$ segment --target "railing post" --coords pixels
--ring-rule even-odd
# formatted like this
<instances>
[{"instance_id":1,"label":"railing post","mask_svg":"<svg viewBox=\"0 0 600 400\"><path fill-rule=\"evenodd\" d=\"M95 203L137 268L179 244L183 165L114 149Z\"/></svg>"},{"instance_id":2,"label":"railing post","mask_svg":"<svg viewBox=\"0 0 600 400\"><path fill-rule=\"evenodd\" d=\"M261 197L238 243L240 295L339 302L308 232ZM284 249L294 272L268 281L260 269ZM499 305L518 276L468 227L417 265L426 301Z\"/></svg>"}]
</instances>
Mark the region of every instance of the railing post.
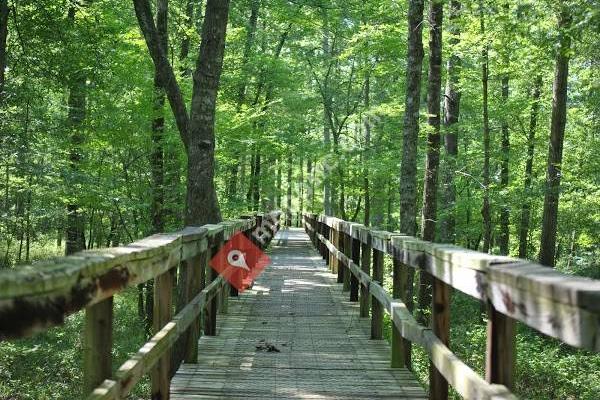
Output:
<instances>
[{"instance_id":1,"label":"railing post","mask_svg":"<svg viewBox=\"0 0 600 400\"><path fill-rule=\"evenodd\" d=\"M411 344L408 340L403 339L397 327L392 322L392 337L391 346L392 350L391 365L392 368L399 368L405 366L409 368L410 366L410 348ZM407 268L401 261L394 257L393 260L393 298L405 301L404 297L405 297L407 282Z\"/></svg>"},{"instance_id":2,"label":"railing post","mask_svg":"<svg viewBox=\"0 0 600 400\"><path fill-rule=\"evenodd\" d=\"M432 294L432 326L433 332L445 345L449 345L450 327L450 288L442 281L433 277ZM430 385L430 400L448 399L448 382L430 361L429 371Z\"/></svg>"},{"instance_id":3,"label":"railing post","mask_svg":"<svg viewBox=\"0 0 600 400\"><path fill-rule=\"evenodd\" d=\"M343 246L343 251L346 257L350 260L352 256L352 243L351 236L347 233L349 230L349 225L347 222L343 222L341 227L341 231ZM344 264L340 267L342 268L343 286L343 291L350 291L350 278L352 274L350 271L349 265Z\"/></svg>"},{"instance_id":4,"label":"railing post","mask_svg":"<svg viewBox=\"0 0 600 400\"><path fill-rule=\"evenodd\" d=\"M188 278L190 281L190 296L188 302L192 300L196 295L202 291L205 286L205 277L208 259L208 253L206 249L187 262L189 269L188 274ZM187 334L185 351L184 356L184 361L187 363L197 363L198 359L198 342L200 335L200 316L191 325Z\"/></svg>"},{"instance_id":5,"label":"railing post","mask_svg":"<svg viewBox=\"0 0 600 400\"><path fill-rule=\"evenodd\" d=\"M337 250L340 250L339 239L338 241L339 235L336 225L334 221L330 227L329 225L329 240ZM338 260L335 254L330 252L329 255L330 262L329 263L331 272L338 275L337 283L341 283L339 272Z\"/></svg>"},{"instance_id":6,"label":"railing post","mask_svg":"<svg viewBox=\"0 0 600 400\"><path fill-rule=\"evenodd\" d=\"M372 297L371 302L371 339L383 339L383 316L384 310L381 304L376 298ZM372 279L383 287L383 252L373 248L373 256Z\"/></svg>"},{"instance_id":7,"label":"railing post","mask_svg":"<svg viewBox=\"0 0 600 400\"><path fill-rule=\"evenodd\" d=\"M173 287L173 269L167 271L155 278L154 286L153 325L154 332L158 332L166 324L171 320L172 316L173 303L172 299ZM152 371L151 376L152 385L151 398L165 400L169 399L170 385L171 351L166 351L163 356L159 359Z\"/></svg>"},{"instance_id":8,"label":"railing post","mask_svg":"<svg viewBox=\"0 0 600 400\"><path fill-rule=\"evenodd\" d=\"M354 228L352 228L350 236L351 246L351 254L352 262L357 265L360 265L360 239L353 237L354 232ZM359 300L359 282L357 278L354 274L349 271L350 279L350 301L354 302Z\"/></svg>"},{"instance_id":9,"label":"railing post","mask_svg":"<svg viewBox=\"0 0 600 400\"><path fill-rule=\"evenodd\" d=\"M204 334L208 336L215 336L216 334L217 313L218 293L206 304L204 323ZM215 235L212 244L209 240L210 250L210 258L214 257L220 249L223 242L223 232L221 231ZM207 286L218 277L218 273L213 268L209 268L210 271L207 277Z\"/></svg>"},{"instance_id":10,"label":"railing post","mask_svg":"<svg viewBox=\"0 0 600 400\"><path fill-rule=\"evenodd\" d=\"M90 393L107 378L111 377L112 371L112 359L111 355L112 351L113 334L113 296L98 303L86 308L85 315L84 338L84 391L86 394Z\"/></svg>"},{"instance_id":11,"label":"railing post","mask_svg":"<svg viewBox=\"0 0 600 400\"><path fill-rule=\"evenodd\" d=\"M361 270L368 275L370 275L371 257L371 236L370 231L366 228L362 228L359 233L361 244ZM369 288L365 285L361 285L360 296L360 318L369 318L370 298Z\"/></svg>"},{"instance_id":12,"label":"railing post","mask_svg":"<svg viewBox=\"0 0 600 400\"><path fill-rule=\"evenodd\" d=\"M329 266L330 264L329 251L325 243L322 242L321 245L323 252L322 250L322 255L325 260L326 265ZM324 238L329 240L330 229L326 222L322 220L321 224L322 230L322 235Z\"/></svg>"},{"instance_id":13,"label":"railing post","mask_svg":"<svg viewBox=\"0 0 600 400\"><path fill-rule=\"evenodd\" d=\"M515 321L511 318L497 311L489 301L487 307L488 314L487 331L486 368L486 380L491 383L501 384L505 386L510 390L514 390L514 376L516 352L515 347Z\"/></svg>"}]
</instances>

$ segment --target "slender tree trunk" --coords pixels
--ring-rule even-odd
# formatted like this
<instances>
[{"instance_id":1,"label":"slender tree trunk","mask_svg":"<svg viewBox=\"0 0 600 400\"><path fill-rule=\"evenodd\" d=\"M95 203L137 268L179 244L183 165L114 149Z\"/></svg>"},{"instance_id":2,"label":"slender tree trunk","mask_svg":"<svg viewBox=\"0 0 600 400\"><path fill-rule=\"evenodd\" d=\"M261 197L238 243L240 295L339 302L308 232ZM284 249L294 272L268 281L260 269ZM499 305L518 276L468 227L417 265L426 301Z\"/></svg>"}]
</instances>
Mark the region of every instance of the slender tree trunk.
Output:
<instances>
[{"instance_id":1,"label":"slender tree trunk","mask_svg":"<svg viewBox=\"0 0 600 400\"><path fill-rule=\"evenodd\" d=\"M438 176L440 140L440 107L441 85L442 49L442 36L443 2L439 0L432 0L429 9L429 23L430 29L429 38L429 62L427 103L428 109L428 141L424 182L421 234L424 241L434 241L435 237ZM419 304L417 318L421 323L426 324L426 311L431 307L432 277L428 272L420 271Z\"/></svg>"},{"instance_id":2,"label":"slender tree trunk","mask_svg":"<svg viewBox=\"0 0 600 400\"><path fill-rule=\"evenodd\" d=\"M2 104L4 99L5 77L5 72L7 64L6 51L7 46L8 26L9 10L8 4L8 0L0 0L0 105Z\"/></svg>"},{"instance_id":3,"label":"slender tree trunk","mask_svg":"<svg viewBox=\"0 0 600 400\"><path fill-rule=\"evenodd\" d=\"M313 190L313 184L314 184L312 176L312 171L313 167L312 158L309 156L307 160L307 167L306 174L307 182L306 180L307 202L307 210L314 211L313 206L313 201L314 195ZM310 208L308 204L308 203L310 202Z\"/></svg>"},{"instance_id":4,"label":"slender tree trunk","mask_svg":"<svg viewBox=\"0 0 600 400\"><path fill-rule=\"evenodd\" d=\"M531 204L531 190L535 140L539 110L539 102L542 83L542 78L539 74L535 81L532 93L532 103L531 108L529 130L527 140L527 156L525 168L524 191L524 197L521 212L521 216L519 234L519 258L527 258L528 254L528 242Z\"/></svg>"},{"instance_id":5,"label":"slender tree trunk","mask_svg":"<svg viewBox=\"0 0 600 400\"><path fill-rule=\"evenodd\" d=\"M490 133L489 124L488 101L488 82L489 78L488 65L488 45L485 36L485 19L484 2L481 0L479 2L480 14L480 25L481 33L485 42L482 51L482 84L483 106L483 141L484 153L483 176L483 203L481 211L483 222L483 247L482 251L486 253L490 252L491 240L491 216L489 196L490 176Z\"/></svg>"},{"instance_id":6,"label":"slender tree trunk","mask_svg":"<svg viewBox=\"0 0 600 400\"><path fill-rule=\"evenodd\" d=\"M569 56L571 41L570 31L572 19L568 6L561 1L560 5L561 9L558 18L559 44L556 59L553 93L551 124L546 181L546 185L539 259L540 264L555 267L555 253L557 230L557 220L561 173L562 175L562 157L564 136L567 114L567 100Z\"/></svg>"},{"instance_id":7,"label":"slender tree trunk","mask_svg":"<svg viewBox=\"0 0 600 400\"><path fill-rule=\"evenodd\" d=\"M292 177L293 160L291 150L288 155L288 159L287 161L288 165L287 172L287 205L286 210L287 222L287 226L292 226L292 184L293 186Z\"/></svg>"},{"instance_id":8,"label":"slender tree trunk","mask_svg":"<svg viewBox=\"0 0 600 400\"><path fill-rule=\"evenodd\" d=\"M510 138L508 116L505 111L502 119L501 130L501 183L500 181L501 199L500 222L499 249L501 255L508 255L509 251L510 227L510 214L508 193L509 175L510 143ZM505 110L508 110L509 86L509 74L508 70L510 65L510 60L509 49L504 49L503 53L504 63L504 67L506 70L502 76L501 87L502 85L502 103ZM506 18L509 18L510 7L507 1L503 6Z\"/></svg>"},{"instance_id":9,"label":"slender tree trunk","mask_svg":"<svg viewBox=\"0 0 600 400\"><path fill-rule=\"evenodd\" d=\"M363 223L366 227L370 225L371 203L370 189L369 174L370 176L369 165L371 157L371 122L367 115L364 119L364 147L363 186L363 192L365 204L364 211L364 218ZM364 94L364 106L366 111L368 112L370 105L370 74L368 70L365 77Z\"/></svg>"},{"instance_id":10,"label":"slender tree trunk","mask_svg":"<svg viewBox=\"0 0 600 400\"><path fill-rule=\"evenodd\" d=\"M323 171L324 189L323 193L324 215L333 215L333 211L332 206L333 200L331 184L331 167L329 164L329 160L326 158L323 162ZM329 154L331 143L331 135L327 113L328 112L327 107L326 100L329 96L328 91L328 82L327 78L323 84L323 96L324 100L323 111L323 141L325 149ZM323 31L322 46L323 54L327 55L331 55L331 51L330 47L327 15L327 11L323 7Z\"/></svg>"},{"instance_id":11,"label":"slender tree trunk","mask_svg":"<svg viewBox=\"0 0 600 400\"><path fill-rule=\"evenodd\" d=\"M241 67L242 74L239 86L237 91L236 108L237 113L241 112L246 96L248 76L250 72L248 66L255 38L260 5L260 0L252 0L250 6L250 14L246 30L246 36L242 58ZM227 190L228 196L235 196L237 189L237 180L239 164L236 161L231 168L230 173L230 178ZM243 148L237 146L234 150L234 157L237 159Z\"/></svg>"},{"instance_id":12,"label":"slender tree trunk","mask_svg":"<svg viewBox=\"0 0 600 400\"><path fill-rule=\"evenodd\" d=\"M277 163L277 167L276 186L276 205L278 209L281 209L282 185L282 171L281 160L279 159Z\"/></svg>"},{"instance_id":13,"label":"slender tree trunk","mask_svg":"<svg viewBox=\"0 0 600 400\"><path fill-rule=\"evenodd\" d=\"M446 157L443 172L443 178L442 203L445 214L440 225L440 237L442 242L452 243L456 241L455 233L456 191L454 177L458 152L458 124L460 112L460 102L459 79L461 60L456 51L457 46L460 40L460 29L457 20L460 15L461 5L460 1L452 0L450 3L449 26L450 37L449 42L452 52L447 62L447 79L444 98L444 125L445 129L444 142Z\"/></svg>"},{"instance_id":14,"label":"slender tree trunk","mask_svg":"<svg viewBox=\"0 0 600 400\"><path fill-rule=\"evenodd\" d=\"M299 212L301 216L304 211L304 195L305 191L304 178L304 157L303 153L301 153L299 159L299 174L300 172L299 181Z\"/></svg>"},{"instance_id":15,"label":"slender tree trunk","mask_svg":"<svg viewBox=\"0 0 600 400\"><path fill-rule=\"evenodd\" d=\"M419 132L419 117L421 84L423 53L422 34L424 4L423 0L409 0L408 21L408 45L406 75L406 92L403 137L403 148L400 175L400 231L411 236L416 235L417 167L417 147Z\"/></svg>"},{"instance_id":16,"label":"slender tree trunk","mask_svg":"<svg viewBox=\"0 0 600 400\"><path fill-rule=\"evenodd\" d=\"M150 158L152 181L152 199L151 203L152 229L153 233L164 232L164 151L165 99L165 91L160 82L160 71L155 67L154 84L154 91L152 123L152 148ZM157 0L156 23L156 28L161 45L166 52L168 48L168 0Z\"/></svg>"},{"instance_id":17,"label":"slender tree trunk","mask_svg":"<svg viewBox=\"0 0 600 400\"><path fill-rule=\"evenodd\" d=\"M82 157L81 152L81 147L84 141L84 123L86 116L86 76L84 70L75 70L69 78L68 113L68 125L71 131L70 135L70 152L69 156L70 168L74 175L79 174L80 166ZM65 253L68 255L76 252L85 249L85 229L83 216L79 205L74 201L77 196L74 192L71 201L67 206L66 248ZM75 8L71 7L68 12L68 19L70 24L74 27L75 23Z\"/></svg>"}]
</instances>

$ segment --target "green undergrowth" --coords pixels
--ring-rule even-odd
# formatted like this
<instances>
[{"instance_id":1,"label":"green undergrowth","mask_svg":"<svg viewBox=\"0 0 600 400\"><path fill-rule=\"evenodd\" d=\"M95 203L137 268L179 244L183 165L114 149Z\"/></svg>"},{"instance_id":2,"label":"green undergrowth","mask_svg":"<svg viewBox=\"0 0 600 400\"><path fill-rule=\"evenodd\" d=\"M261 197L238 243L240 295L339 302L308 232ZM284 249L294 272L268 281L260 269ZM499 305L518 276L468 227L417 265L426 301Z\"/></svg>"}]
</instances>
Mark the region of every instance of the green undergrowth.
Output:
<instances>
[{"instance_id":1,"label":"green undergrowth","mask_svg":"<svg viewBox=\"0 0 600 400\"><path fill-rule=\"evenodd\" d=\"M579 350L539 333L518 322L516 342L517 357L515 394L521 399L534 400L600 400L600 354ZM451 310L451 330L450 349L463 361L483 377L484 375L486 336L486 317L481 311L479 302L455 289L452 293ZM413 345L413 370L419 381L424 387L428 386L428 371L429 361L426 353L421 347ZM391 292L391 263L386 263L385 285ZM391 337L391 322L387 313L384 320L386 337L389 341ZM457 399L462 398L452 390L451 397Z\"/></svg>"},{"instance_id":2,"label":"green undergrowth","mask_svg":"<svg viewBox=\"0 0 600 400\"><path fill-rule=\"evenodd\" d=\"M82 333L84 314L80 312L69 317L64 325L25 339L0 342L0 400L41 400L60 399L71 400L83 398L82 387L83 378L82 359ZM143 323L137 315L137 294L135 289L129 289L115 297L114 308L114 321L113 370L117 369L121 364L140 348L146 340ZM149 380L145 377L136 387L130 397L131 399L146 398L149 391Z\"/></svg>"}]
</instances>

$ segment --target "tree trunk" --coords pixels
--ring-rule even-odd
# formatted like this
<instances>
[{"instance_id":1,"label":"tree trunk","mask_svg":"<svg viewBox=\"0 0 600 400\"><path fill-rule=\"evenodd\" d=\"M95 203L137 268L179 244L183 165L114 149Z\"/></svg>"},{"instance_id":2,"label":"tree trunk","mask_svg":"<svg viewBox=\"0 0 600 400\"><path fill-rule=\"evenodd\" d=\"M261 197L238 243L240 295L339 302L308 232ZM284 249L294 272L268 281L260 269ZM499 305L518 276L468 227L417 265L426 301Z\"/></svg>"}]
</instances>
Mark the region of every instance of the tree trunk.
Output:
<instances>
[{"instance_id":1,"label":"tree trunk","mask_svg":"<svg viewBox=\"0 0 600 400\"><path fill-rule=\"evenodd\" d=\"M424 4L423 0L410 0L408 14L408 45L406 75L406 92L403 137L403 147L400 176L400 231L411 236L416 235L417 157L417 148L419 132L419 117L421 84L423 53L422 34Z\"/></svg>"},{"instance_id":2,"label":"tree trunk","mask_svg":"<svg viewBox=\"0 0 600 400\"><path fill-rule=\"evenodd\" d=\"M540 264L555 267L555 252L557 228L557 218L559 199L560 181L562 170L562 158L564 135L567 113L566 107L567 101L568 68L569 64L569 53L571 45L571 38L569 30L571 27L572 17L567 6L561 0L560 5L561 9L558 18L559 44L556 59L553 93L551 124L546 181L546 185L539 259Z\"/></svg>"},{"instance_id":3,"label":"tree trunk","mask_svg":"<svg viewBox=\"0 0 600 400\"><path fill-rule=\"evenodd\" d=\"M508 255L509 251L510 219L510 214L508 193L509 175L510 139L508 118L506 111L508 108L509 86L509 79L508 70L510 63L509 49L504 49L504 67L507 71L504 72L501 83L502 91L502 104L505 110L502 120L501 129L501 183L500 181L501 199L500 222L499 249L501 255ZM509 4L505 3L503 7L507 20L509 17ZM509 29L507 26L505 29Z\"/></svg>"},{"instance_id":4,"label":"tree trunk","mask_svg":"<svg viewBox=\"0 0 600 400\"><path fill-rule=\"evenodd\" d=\"M324 215L333 215L332 204L333 203L331 185L331 168L328 160L326 157L323 163L323 174L324 188L323 195ZM328 111L326 102L323 103L323 143L327 154L329 154L331 143L331 135L327 113ZM325 8L323 8L323 14L322 18L323 22L323 28L322 49L324 55L330 55L331 51L329 41L329 36L327 18L327 12ZM323 84L323 95L324 101L328 96L328 85L327 78Z\"/></svg>"},{"instance_id":5,"label":"tree trunk","mask_svg":"<svg viewBox=\"0 0 600 400\"><path fill-rule=\"evenodd\" d=\"M458 152L458 139L457 124L459 120L460 108L459 76L461 64L461 60L455 51L460 39L460 32L457 20L460 15L461 5L460 1L452 0L450 3L449 26L450 37L449 42L452 52L447 62L447 79L444 98L444 125L445 129L444 142L446 157L443 172L443 178L442 203L445 213L440 225L440 238L443 243L455 243L456 239L455 235L456 191L454 177Z\"/></svg>"},{"instance_id":6,"label":"tree trunk","mask_svg":"<svg viewBox=\"0 0 600 400\"><path fill-rule=\"evenodd\" d=\"M165 118L164 114L165 96L165 92L160 82L160 71L155 67L154 84L154 92L152 124L152 148L150 157L150 161L152 180L152 198L151 205L152 227L153 233L164 232L164 150L163 146L164 140L164 132ZM156 23L156 28L161 45L166 52L168 48L168 0L157 0Z\"/></svg>"},{"instance_id":7,"label":"tree trunk","mask_svg":"<svg viewBox=\"0 0 600 400\"><path fill-rule=\"evenodd\" d=\"M2 104L4 99L5 75L5 71L7 64L6 53L8 30L8 21L9 13L8 0L0 0L0 104Z\"/></svg>"},{"instance_id":8,"label":"tree trunk","mask_svg":"<svg viewBox=\"0 0 600 400\"><path fill-rule=\"evenodd\" d=\"M215 145L214 128L217 93L222 69L226 30L229 11L229 0L208 0L202 30L200 49L197 60L192 93L191 112L188 116L183 96L170 63L166 56L166 51L160 42L160 38L153 20L149 0L133 0L136 16L154 64L159 73L160 82L166 92L179 132L187 153L187 188L185 224L190 225L200 225L219 222L221 218L214 182L214 149Z\"/></svg>"},{"instance_id":9,"label":"tree trunk","mask_svg":"<svg viewBox=\"0 0 600 400\"><path fill-rule=\"evenodd\" d=\"M79 172L82 156L81 153L81 147L84 141L84 129L83 124L86 117L86 79L85 72L81 70L75 70L69 78L68 113L68 124L71 130L69 159L71 172L76 176ZM66 246L65 253L68 255L76 252L85 249L85 229L83 216L79 205L74 201L77 196L74 192L71 201L67 206ZM69 23L73 26L75 23L75 8L71 7L68 12L68 17Z\"/></svg>"},{"instance_id":10,"label":"tree trunk","mask_svg":"<svg viewBox=\"0 0 600 400\"><path fill-rule=\"evenodd\" d=\"M201 225L220 222L221 217L214 180L214 161L215 139L214 129L217 94L222 69L227 25L229 10L229 0L208 0L203 24L201 44L194 79L190 123L190 145L188 149L188 182L186 225Z\"/></svg>"},{"instance_id":11,"label":"tree trunk","mask_svg":"<svg viewBox=\"0 0 600 400\"><path fill-rule=\"evenodd\" d=\"M482 53L482 84L483 106L483 141L484 153L483 176L483 202L481 212L483 220L483 247L482 251L486 253L490 252L491 236L491 215L489 197L490 175L490 135L489 124L488 101L488 81L489 77L488 66L488 44L484 42ZM479 2L480 14L480 27L483 40L488 41L485 37L485 19L484 2L481 0Z\"/></svg>"},{"instance_id":12,"label":"tree trunk","mask_svg":"<svg viewBox=\"0 0 600 400\"><path fill-rule=\"evenodd\" d=\"M248 76L250 72L248 66L248 64L254 43L259 13L260 4L260 0L252 0L250 6L251 7L250 14L247 26L246 37L242 59L241 66L242 75L238 89L236 104L236 111L240 113L246 98ZM237 191L237 180L239 165L236 161L230 171L230 176L227 190L228 196L235 196ZM233 152L236 159L244 148L240 147L236 147Z\"/></svg>"},{"instance_id":13,"label":"tree trunk","mask_svg":"<svg viewBox=\"0 0 600 400\"><path fill-rule=\"evenodd\" d=\"M371 202L369 176L369 162L371 158L371 121L367 116L364 120L364 132L365 130L364 143L363 192L364 200L365 198L364 217L363 223L366 227L370 225ZM370 105L370 74L368 70L365 77L364 94L364 106L366 111L368 112Z\"/></svg>"},{"instance_id":14,"label":"tree trunk","mask_svg":"<svg viewBox=\"0 0 600 400\"><path fill-rule=\"evenodd\" d=\"M281 209L282 187L282 170L281 159L277 160L277 166L276 187L276 206L279 210Z\"/></svg>"},{"instance_id":15,"label":"tree trunk","mask_svg":"<svg viewBox=\"0 0 600 400\"><path fill-rule=\"evenodd\" d=\"M539 74L536 79L532 93L532 103L531 108L529 130L527 140L527 156L525 168L524 191L524 197L522 207L519 234L519 258L527 258L528 254L528 243L529 227L531 204L531 193L532 175L534 155L535 138L539 109L539 102L542 83L542 78Z\"/></svg>"},{"instance_id":16,"label":"tree trunk","mask_svg":"<svg viewBox=\"0 0 600 400\"><path fill-rule=\"evenodd\" d=\"M428 88L427 102L428 110L428 141L424 181L422 215L421 236L424 241L434 241L437 215L436 211L437 201L437 190L439 159L440 137L440 120L441 71L442 55L442 36L443 2L439 0L434 0L430 3L429 12L429 23L430 29L429 38L429 57ZM427 325L426 315L431 303L432 279L431 275L424 271L420 271L419 306L416 314L420 323Z\"/></svg>"},{"instance_id":17,"label":"tree trunk","mask_svg":"<svg viewBox=\"0 0 600 400\"><path fill-rule=\"evenodd\" d=\"M286 212L287 226L292 226L292 184L293 186L292 178L292 174L293 160L291 150L287 150L289 151L287 162L288 162L287 175L287 206Z\"/></svg>"}]
</instances>

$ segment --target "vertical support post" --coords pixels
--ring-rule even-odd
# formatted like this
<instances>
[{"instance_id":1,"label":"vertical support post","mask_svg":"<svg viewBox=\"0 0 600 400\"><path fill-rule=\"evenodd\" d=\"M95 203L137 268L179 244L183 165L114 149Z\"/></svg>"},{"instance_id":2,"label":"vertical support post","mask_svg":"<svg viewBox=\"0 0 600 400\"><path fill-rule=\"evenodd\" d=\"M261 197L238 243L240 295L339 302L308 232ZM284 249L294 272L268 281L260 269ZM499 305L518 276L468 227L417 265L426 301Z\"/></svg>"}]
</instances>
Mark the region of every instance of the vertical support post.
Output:
<instances>
[{"instance_id":1,"label":"vertical support post","mask_svg":"<svg viewBox=\"0 0 600 400\"><path fill-rule=\"evenodd\" d=\"M342 231L341 231L343 246L343 251L345 255L350 260L352 256L352 241L350 235L346 232L350 230L348 230L347 224L345 221L342 226ZM343 291L350 291L350 282L352 273L350 271L349 265L344 264L339 268L342 268L343 287Z\"/></svg>"},{"instance_id":2,"label":"vertical support post","mask_svg":"<svg viewBox=\"0 0 600 400\"><path fill-rule=\"evenodd\" d=\"M335 248L339 250L339 240L338 242L339 235L334 222L329 228L329 241ZM329 257L330 261L329 263L330 269L333 274L338 274L339 269L338 266L338 261L335 253L329 252ZM341 282L338 275L338 283L342 283Z\"/></svg>"},{"instance_id":3,"label":"vertical support post","mask_svg":"<svg viewBox=\"0 0 600 400\"><path fill-rule=\"evenodd\" d=\"M410 369L410 354L411 342L402 337L398 328L392 323L392 337L391 346L392 350L391 365L392 368L400 368L404 366ZM405 297L406 292L408 275L407 266L402 263L401 261L394 257L393 260L393 299L400 299L404 302L406 302Z\"/></svg>"},{"instance_id":4,"label":"vertical support post","mask_svg":"<svg viewBox=\"0 0 600 400\"><path fill-rule=\"evenodd\" d=\"M113 313L113 296L98 303L86 308L85 316L84 337L84 393L90 393L107 378L112 375L112 360L111 355L112 351Z\"/></svg>"},{"instance_id":5,"label":"vertical support post","mask_svg":"<svg viewBox=\"0 0 600 400\"><path fill-rule=\"evenodd\" d=\"M516 354L515 345L515 321L511 318L497 311L489 301L487 307L488 312L487 335L486 364L486 380L491 383L501 384L505 386L510 390L514 390L514 375Z\"/></svg>"},{"instance_id":6,"label":"vertical support post","mask_svg":"<svg viewBox=\"0 0 600 400\"><path fill-rule=\"evenodd\" d=\"M190 273L188 276L191 283L191 297L188 302L201 292L205 286L205 275L208 258L207 250L205 250L198 255L187 262L189 263L191 268ZM200 316L193 321L188 330L184 358L185 363L197 363L198 359L198 342L200 335Z\"/></svg>"},{"instance_id":7,"label":"vertical support post","mask_svg":"<svg viewBox=\"0 0 600 400\"><path fill-rule=\"evenodd\" d=\"M445 345L449 345L450 327L450 288L442 281L434 277L432 291L432 326L433 332ZM430 399L434 400L443 400L448 398L448 382L430 361L429 371L430 387Z\"/></svg>"},{"instance_id":8,"label":"vertical support post","mask_svg":"<svg viewBox=\"0 0 600 400\"><path fill-rule=\"evenodd\" d=\"M336 221L335 233L334 240L334 244L337 250L344 253L344 246L343 233L340 229L339 221ZM344 279L344 273L343 264L337 257L337 255L333 255L333 260L335 264L337 275L337 283L343 283Z\"/></svg>"},{"instance_id":9,"label":"vertical support post","mask_svg":"<svg viewBox=\"0 0 600 400\"><path fill-rule=\"evenodd\" d=\"M154 286L153 325L154 332L158 332L164 325L170 321L172 317L173 305L172 295L173 289L173 270L169 270L155 278ZM151 380L152 384L151 395L152 399L168 400L170 392L170 380L171 352L167 351L158 361L151 373Z\"/></svg>"},{"instance_id":10,"label":"vertical support post","mask_svg":"<svg viewBox=\"0 0 600 400\"><path fill-rule=\"evenodd\" d=\"M350 277L350 301L355 302L359 300L359 282L356 276L348 270ZM360 240L350 235L351 247L351 257L354 264L360 265Z\"/></svg>"},{"instance_id":11,"label":"vertical support post","mask_svg":"<svg viewBox=\"0 0 600 400\"><path fill-rule=\"evenodd\" d=\"M217 306L219 294L217 293L211 300L207 302L204 320L204 334L208 336L216 336L217 310ZM214 238L211 244L209 240L210 252L210 258L214 257L219 250L223 241L223 233L219 232ZM218 273L213 268L209 268L209 272L207 278L207 285L213 281L218 277Z\"/></svg>"},{"instance_id":12,"label":"vertical support post","mask_svg":"<svg viewBox=\"0 0 600 400\"><path fill-rule=\"evenodd\" d=\"M361 240L361 270L368 275L370 275L371 257L372 259L371 250L371 236L369 231L366 227L359 232ZM369 289L366 285L361 285L360 298L360 318L369 318L370 296Z\"/></svg>"},{"instance_id":13,"label":"vertical support post","mask_svg":"<svg viewBox=\"0 0 600 400\"><path fill-rule=\"evenodd\" d=\"M371 339L383 339L383 316L384 310L381 304L376 298L372 297L371 302ZM372 280L382 285L383 283L383 253L376 249L372 249L373 255Z\"/></svg>"}]
</instances>

